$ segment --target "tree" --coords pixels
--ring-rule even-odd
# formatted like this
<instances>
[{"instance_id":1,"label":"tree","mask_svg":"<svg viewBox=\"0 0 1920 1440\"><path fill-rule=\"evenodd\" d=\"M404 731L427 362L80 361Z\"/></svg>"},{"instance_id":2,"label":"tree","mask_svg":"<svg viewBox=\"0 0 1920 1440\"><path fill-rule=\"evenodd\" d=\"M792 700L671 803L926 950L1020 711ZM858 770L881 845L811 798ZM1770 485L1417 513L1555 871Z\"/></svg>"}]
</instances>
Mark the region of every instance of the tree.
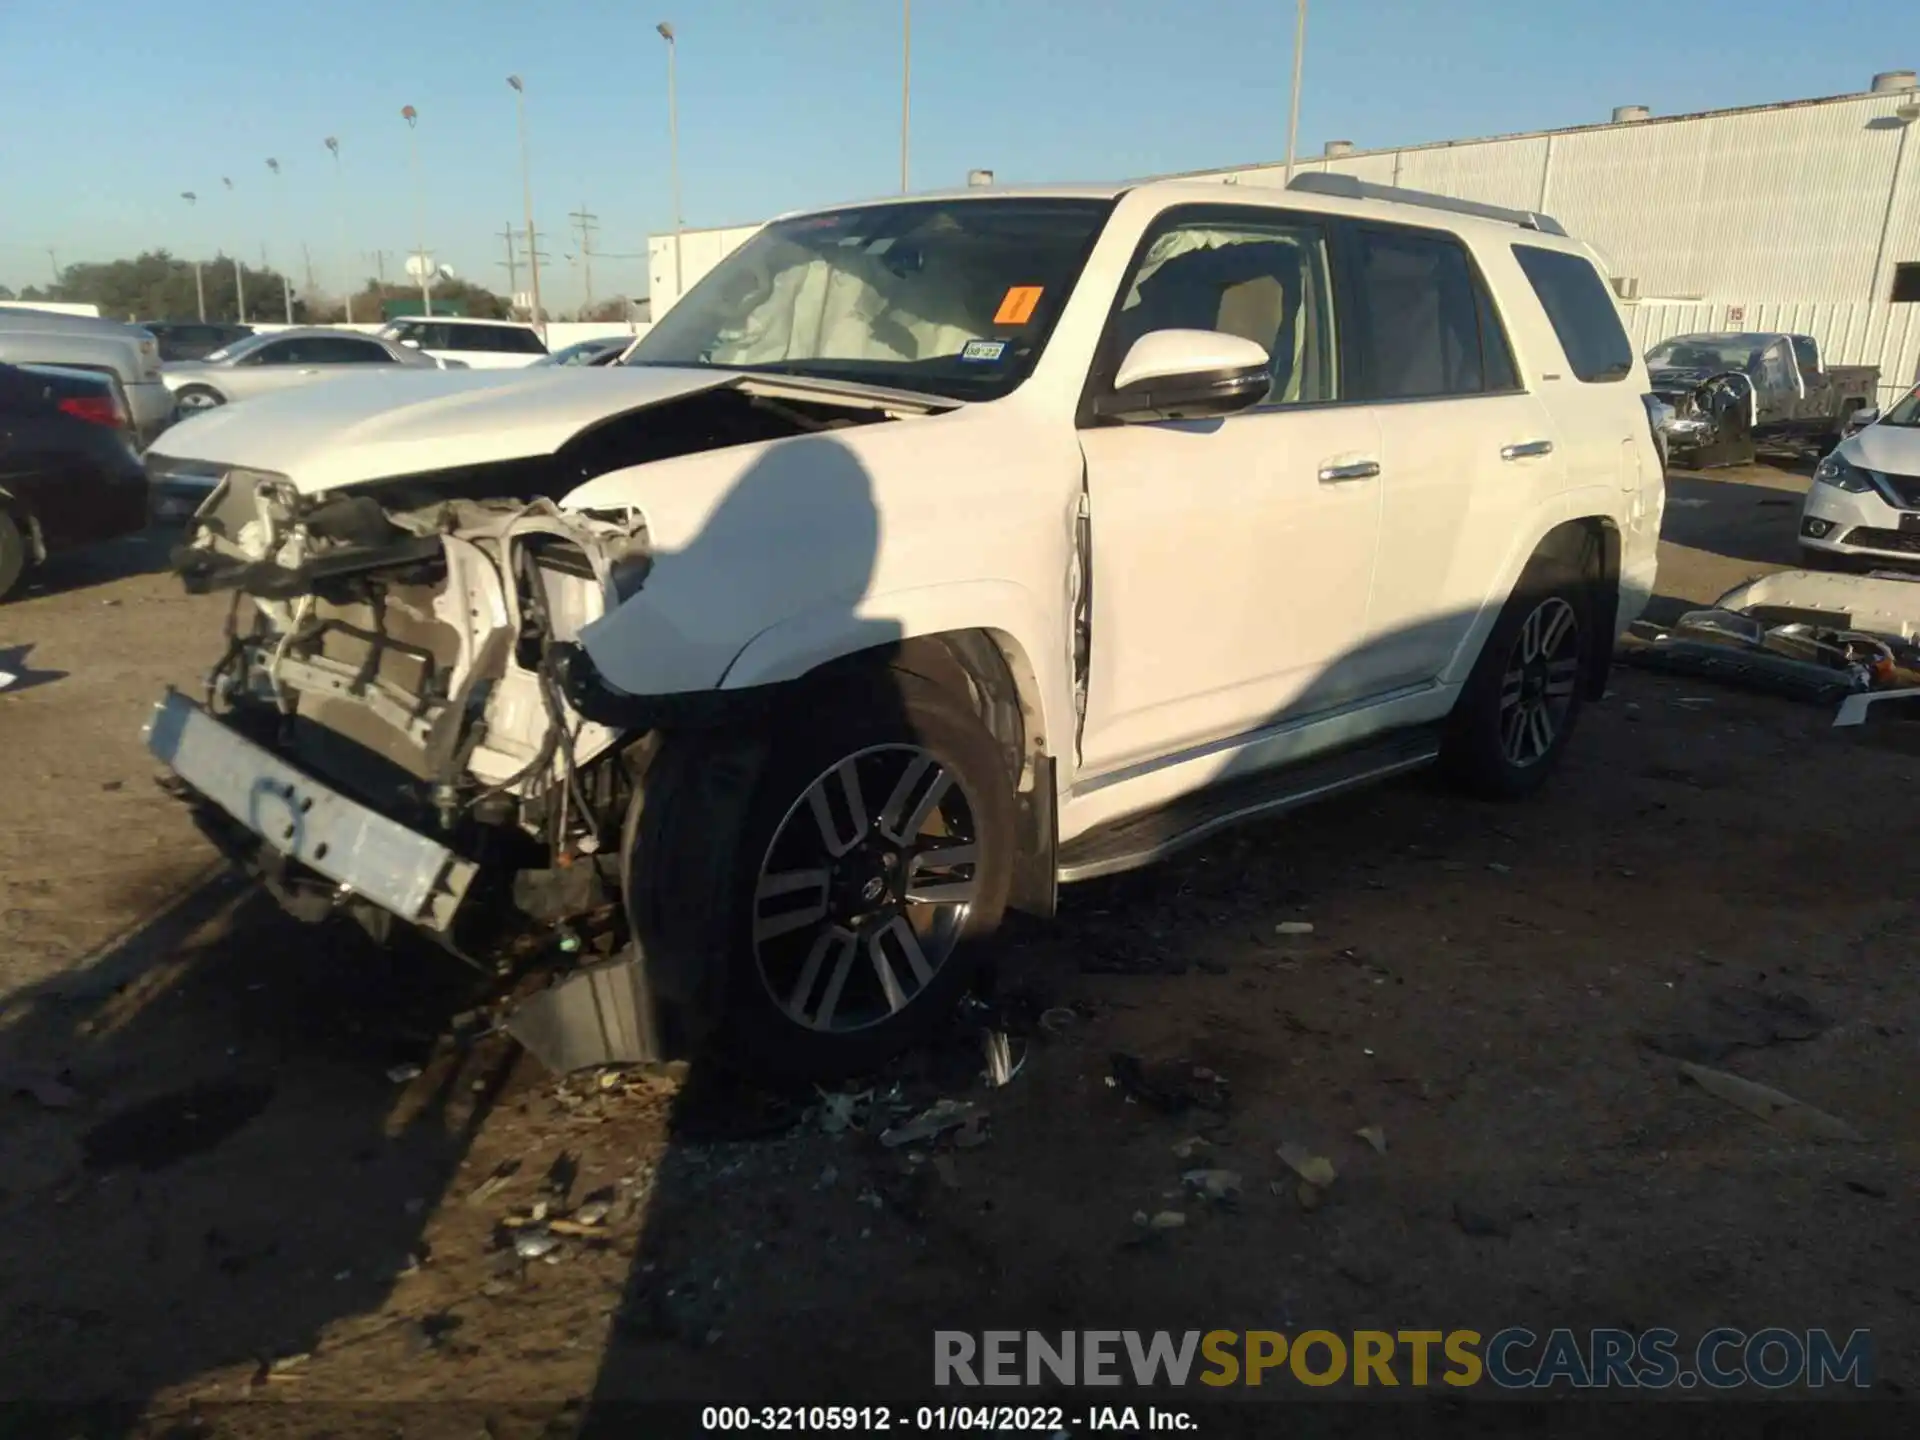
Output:
<instances>
[{"instance_id":1,"label":"tree","mask_svg":"<svg viewBox=\"0 0 1920 1440\"><path fill-rule=\"evenodd\" d=\"M0 301L11 301L15 299L15 295L11 288L0 283Z\"/></svg>"},{"instance_id":2,"label":"tree","mask_svg":"<svg viewBox=\"0 0 1920 1440\"><path fill-rule=\"evenodd\" d=\"M599 302L581 310L578 317L581 321L607 323L626 323L632 318L634 305L626 296L616 296Z\"/></svg>"},{"instance_id":3,"label":"tree","mask_svg":"<svg viewBox=\"0 0 1920 1440\"><path fill-rule=\"evenodd\" d=\"M21 297L97 304L103 316L120 319L158 320L196 317L199 309L193 262L162 250L145 252L131 259L68 265L60 272L59 283L50 293L27 292ZM235 262L222 255L200 263L208 320L281 320L285 317L283 279L277 271L240 265L247 314L242 318L236 293ZM296 298L294 312L296 321L304 319L304 304Z\"/></svg>"},{"instance_id":4,"label":"tree","mask_svg":"<svg viewBox=\"0 0 1920 1440\"><path fill-rule=\"evenodd\" d=\"M510 311L507 300L482 286L463 279L436 280L431 291L436 310L444 305L448 313L460 313L473 318L509 319ZM371 278L354 298L355 321L370 322L382 319L384 301L398 301L417 307L421 295L417 285L390 283L384 286ZM330 302L322 307L316 307L316 315L333 322L344 318L344 306L337 302Z\"/></svg>"}]
</instances>

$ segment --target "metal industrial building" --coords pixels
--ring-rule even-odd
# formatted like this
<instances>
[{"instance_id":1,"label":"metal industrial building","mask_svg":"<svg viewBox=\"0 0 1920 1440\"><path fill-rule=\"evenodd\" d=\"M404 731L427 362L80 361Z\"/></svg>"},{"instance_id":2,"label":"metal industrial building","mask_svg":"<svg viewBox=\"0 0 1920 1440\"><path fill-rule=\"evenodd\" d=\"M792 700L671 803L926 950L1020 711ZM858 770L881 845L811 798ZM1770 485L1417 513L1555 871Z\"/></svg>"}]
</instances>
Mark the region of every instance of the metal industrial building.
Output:
<instances>
[{"instance_id":1,"label":"metal industrial building","mask_svg":"<svg viewBox=\"0 0 1920 1440\"><path fill-rule=\"evenodd\" d=\"M1909 136L1920 124L1920 93L1912 70L1877 74L1869 89L1856 94L1667 117L1626 105L1606 124L1372 151L1337 142L1295 166L1554 215L1604 256L1636 341L1643 349L1664 336L1709 329L1776 329L1813 334L1831 362L1879 364L1885 401L1920 378L1920 147ZM649 237L654 317L759 227L683 231L677 247L674 235ZM1195 172L1230 185L1284 185L1284 164Z\"/></svg>"}]
</instances>

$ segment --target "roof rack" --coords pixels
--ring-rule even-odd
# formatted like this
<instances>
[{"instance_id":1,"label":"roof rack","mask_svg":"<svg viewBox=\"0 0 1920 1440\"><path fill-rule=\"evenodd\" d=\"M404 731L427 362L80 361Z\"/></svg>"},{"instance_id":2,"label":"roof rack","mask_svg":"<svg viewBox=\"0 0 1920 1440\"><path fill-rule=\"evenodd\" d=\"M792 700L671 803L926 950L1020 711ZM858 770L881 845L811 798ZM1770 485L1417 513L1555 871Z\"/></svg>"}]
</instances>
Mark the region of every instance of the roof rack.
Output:
<instances>
[{"instance_id":1,"label":"roof rack","mask_svg":"<svg viewBox=\"0 0 1920 1440\"><path fill-rule=\"evenodd\" d=\"M1566 236L1565 228L1551 216L1404 188L1361 181L1350 175L1328 172L1306 172L1295 175L1285 188L1347 199L1387 201L1418 206L1508 223L1549 235Z\"/></svg>"}]
</instances>

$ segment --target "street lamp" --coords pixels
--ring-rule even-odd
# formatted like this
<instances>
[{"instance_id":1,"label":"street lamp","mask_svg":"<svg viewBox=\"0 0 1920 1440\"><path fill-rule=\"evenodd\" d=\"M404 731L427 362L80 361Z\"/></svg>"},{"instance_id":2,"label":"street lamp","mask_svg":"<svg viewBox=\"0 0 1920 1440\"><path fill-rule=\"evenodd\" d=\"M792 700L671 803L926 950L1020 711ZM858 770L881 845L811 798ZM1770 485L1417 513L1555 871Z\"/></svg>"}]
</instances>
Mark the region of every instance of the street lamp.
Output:
<instances>
[{"instance_id":1,"label":"street lamp","mask_svg":"<svg viewBox=\"0 0 1920 1440\"><path fill-rule=\"evenodd\" d=\"M1286 181L1290 183L1294 173L1298 122L1302 79L1307 0L1296 0L1296 23L1289 119L1287 137Z\"/></svg>"},{"instance_id":2,"label":"street lamp","mask_svg":"<svg viewBox=\"0 0 1920 1440\"><path fill-rule=\"evenodd\" d=\"M326 136L324 142L325 146L332 155L336 174L336 219L337 243L343 269L343 298L346 324L353 324L352 303L352 264L346 241L345 216L345 189L338 137Z\"/></svg>"},{"instance_id":3,"label":"street lamp","mask_svg":"<svg viewBox=\"0 0 1920 1440\"><path fill-rule=\"evenodd\" d=\"M245 324L243 266L241 258L237 250L233 261L236 290L236 319L238 323ZM225 190L230 193L235 189L231 178L222 176L222 182Z\"/></svg>"},{"instance_id":4,"label":"street lamp","mask_svg":"<svg viewBox=\"0 0 1920 1440\"><path fill-rule=\"evenodd\" d=\"M416 262L423 303L423 315L430 317L432 313L430 291L431 271L424 246L424 203L417 142L417 110L410 104L402 107L401 113L409 128L410 162L416 196Z\"/></svg>"},{"instance_id":5,"label":"street lamp","mask_svg":"<svg viewBox=\"0 0 1920 1440\"><path fill-rule=\"evenodd\" d=\"M196 256L193 263L196 286L196 295L199 320L204 323L206 319L206 306L201 261ZM193 192L181 192L181 198L187 202L191 208L197 204L197 194Z\"/></svg>"},{"instance_id":6,"label":"street lamp","mask_svg":"<svg viewBox=\"0 0 1920 1440\"><path fill-rule=\"evenodd\" d=\"M265 163L273 176L273 228L281 228L283 213L280 165L276 158L268 158ZM294 320L290 276L283 269L283 295L286 323L291 325Z\"/></svg>"},{"instance_id":7,"label":"street lamp","mask_svg":"<svg viewBox=\"0 0 1920 1440\"><path fill-rule=\"evenodd\" d=\"M911 46L911 0L903 0L903 60L902 83L901 150L901 173L900 186L902 195L907 193L909 186L909 141Z\"/></svg>"},{"instance_id":8,"label":"street lamp","mask_svg":"<svg viewBox=\"0 0 1920 1440\"><path fill-rule=\"evenodd\" d=\"M1892 112L1891 118L1901 131L1896 147L1888 197L1869 281L1870 288L1869 303L1876 304L1881 302L1880 274L1885 257L1893 218L1895 214L1908 136L1916 121L1920 121L1920 104L1910 101ZM1893 328L1889 324L1888 337Z\"/></svg>"},{"instance_id":9,"label":"street lamp","mask_svg":"<svg viewBox=\"0 0 1920 1440\"><path fill-rule=\"evenodd\" d=\"M528 253L531 272L532 319L534 324L541 326L544 334L544 318L542 310L537 246L531 198L530 159L524 83L521 76L515 74L507 77L507 82L516 93L523 177L523 192Z\"/></svg>"},{"instance_id":10,"label":"street lamp","mask_svg":"<svg viewBox=\"0 0 1920 1440\"><path fill-rule=\"evenodd\" d=\"M670 167L674 232L674 302L678 302L683 290L682 249L683 224L678 155L676 73L677 46L674 26L664 20L656 26L657 33L665 40L668 48L668 89L670 132Z\"/></svg>"}]
</instances>

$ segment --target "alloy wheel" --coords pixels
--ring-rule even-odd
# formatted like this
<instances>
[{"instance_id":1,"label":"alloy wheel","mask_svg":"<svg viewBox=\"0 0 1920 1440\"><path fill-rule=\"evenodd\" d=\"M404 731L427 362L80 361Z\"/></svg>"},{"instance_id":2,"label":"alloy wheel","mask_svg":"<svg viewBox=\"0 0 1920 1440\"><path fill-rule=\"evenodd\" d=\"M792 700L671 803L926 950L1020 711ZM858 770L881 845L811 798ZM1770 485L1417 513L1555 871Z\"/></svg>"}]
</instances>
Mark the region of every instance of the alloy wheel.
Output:
<instances>
[{"instance_id":1,"label":"alloy wheel","mask_svg":"<svg viewBox=\"0 0 1920 1440\"><path fill-rule=\"evenodd\" d=\"M1498 714L1502 751L1509 764L1525 768L1546 757L1565 724L1578 681L1580 640L1578 615L1569 601L1553 595L1536 606L1520 627L1503 675Z\"/></svg>"},{"instance_id":2,"label":"alloy wheel","mask_svg":"<svg viewBox=\"0 0 1920 1440\"><path fill-rule=\"evenodd\" d=\"M861 749L820 773L791 805L775 830L758 870L752 917L752 943L759 976L773 1002L795 1023L812 1030L842 1034L882 1023L901 1011L932 982L959 942L978 889L981 851L974 805L957 773L918 745L890 744Z\"/></svg>"}]
</instances>

